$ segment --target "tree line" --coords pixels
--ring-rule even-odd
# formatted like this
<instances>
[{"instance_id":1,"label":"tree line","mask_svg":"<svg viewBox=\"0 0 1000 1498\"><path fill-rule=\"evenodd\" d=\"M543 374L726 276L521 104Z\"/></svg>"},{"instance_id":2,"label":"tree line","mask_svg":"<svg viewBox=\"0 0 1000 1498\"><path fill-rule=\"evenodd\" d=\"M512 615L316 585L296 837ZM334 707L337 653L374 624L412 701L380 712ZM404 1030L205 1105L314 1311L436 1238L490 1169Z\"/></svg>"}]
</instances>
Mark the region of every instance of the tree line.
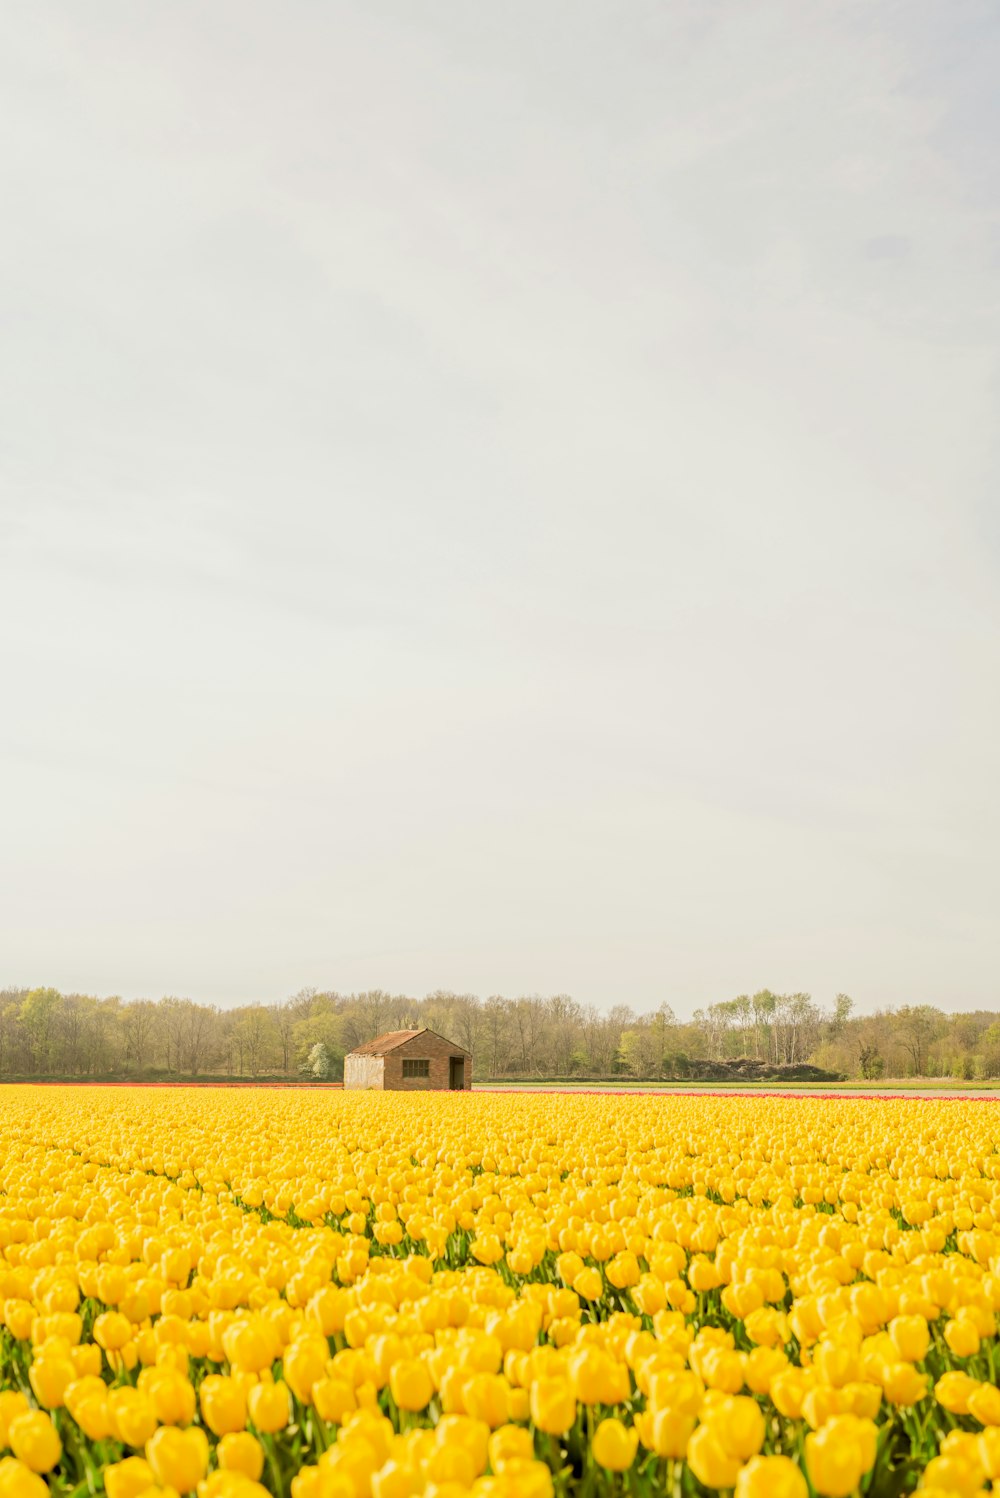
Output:
<instances>
[{"instance_id":1,"label":"tree line","mask_svg":"<svg viewBox=\"0 0 1000 1498\"><path fill-rule=\"evenodd\" d=\"M339 1079L347 1051L385 1031L427 1025L472 1053L476 1077L591 1077L680 1078L719 1074L719 1068L765 1067L777 1072L812 1067L850 1078L915 1077L990 1078L1000 1076L1000 1015L984 1010L950 1015L928 1005L908 1005L859 1016L843 993L824 1009L806 993L778 994L765 989L697 1010L689 1020L679 1020L666 1003L650 1014L619 1004L606 1011L580 1004L567 994L487 997L438 990L420 999L375 989L350 994L306 989L283 1001L224 1009L178 997L130 1001L41 988L0 990L0 1077L207 1077L241 1078L322 1076Z\"/></svg>"}]
</instances>

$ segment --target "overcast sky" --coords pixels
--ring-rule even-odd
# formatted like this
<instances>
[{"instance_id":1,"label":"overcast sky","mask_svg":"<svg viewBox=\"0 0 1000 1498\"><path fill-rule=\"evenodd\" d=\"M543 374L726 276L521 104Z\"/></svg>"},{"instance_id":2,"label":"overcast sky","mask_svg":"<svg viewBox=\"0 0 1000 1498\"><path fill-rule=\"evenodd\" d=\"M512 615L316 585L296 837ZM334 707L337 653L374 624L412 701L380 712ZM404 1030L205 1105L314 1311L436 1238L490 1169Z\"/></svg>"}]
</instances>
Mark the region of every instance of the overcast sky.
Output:
<instances>
[{"instance_id":1,"label":"overcast sky","mask_svg":"<svg viewBox=\"0 0 1000 1498\"><path fill-rule=\"evenodd\" d=\"M68 0L7 8L0 48L0 982L235 1004L317 987L570 993L587 1003L692 1008L757 987L851 993L861 1009L908 1001L1000 1008L1000 217L1000 13L992 0L634 0L149 3Z\"/></svg>"}]
</instances>

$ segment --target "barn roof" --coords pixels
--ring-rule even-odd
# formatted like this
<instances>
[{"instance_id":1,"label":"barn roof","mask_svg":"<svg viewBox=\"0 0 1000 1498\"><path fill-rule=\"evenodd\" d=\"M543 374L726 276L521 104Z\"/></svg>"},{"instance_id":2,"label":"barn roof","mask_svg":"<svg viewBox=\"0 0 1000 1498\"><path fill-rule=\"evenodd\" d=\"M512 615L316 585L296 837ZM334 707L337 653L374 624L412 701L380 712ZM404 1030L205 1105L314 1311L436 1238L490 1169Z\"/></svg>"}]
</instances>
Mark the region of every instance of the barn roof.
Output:
<instances>
[{"instance_id":1,"label":"barn roof","mask_svg":"<svg viewBox=\"0 0 1000 1498\"><path fill-rule=\"evenodd\" d=\"M425 1033L425 1029L409 1029L384 1033L372 1040L354 1048L350 1054L355 1055L383 1055L419 1035Z\"/></svg>"},{"instance_id":2,"label":"barn roof","mask_svg":"<svg viewBox=\"0 0 1000 1498\"><path fill-rule=\"evenodd\" d=\"M387 1032L370 1041L355 1047L349 1054L381 1056L422 1035L429 1034L439 1039L446 1039L425 1027L421 1028ZM457 1051L462 1051L463 1047L455 1045L453 1048Z\"/></svg>"}]
</instances>

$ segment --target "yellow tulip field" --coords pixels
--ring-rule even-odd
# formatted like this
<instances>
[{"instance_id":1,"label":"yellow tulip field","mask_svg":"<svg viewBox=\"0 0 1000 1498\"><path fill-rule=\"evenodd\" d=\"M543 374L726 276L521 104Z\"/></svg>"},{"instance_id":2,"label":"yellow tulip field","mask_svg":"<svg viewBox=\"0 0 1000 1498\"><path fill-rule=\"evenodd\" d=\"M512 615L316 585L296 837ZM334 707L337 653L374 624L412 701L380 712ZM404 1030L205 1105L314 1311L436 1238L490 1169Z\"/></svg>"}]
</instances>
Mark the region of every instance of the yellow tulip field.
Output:
<instances>
[{"instance_id":1,"label":"yellow tulip field","mask_svg":"<svg viewBox=\"0 0 1000 1498\"><path fill-rule=\"evenodd\" d=\"M733 1492L740 1498L1000 1494L1000 1390L996 1385L1000 1263L1000 1112L991 1102L745 1097L394 1094L248 1090L0 1087L0 1498L84 1495L221 1498L509 1498Z\"/></svg>"}]
</instances>

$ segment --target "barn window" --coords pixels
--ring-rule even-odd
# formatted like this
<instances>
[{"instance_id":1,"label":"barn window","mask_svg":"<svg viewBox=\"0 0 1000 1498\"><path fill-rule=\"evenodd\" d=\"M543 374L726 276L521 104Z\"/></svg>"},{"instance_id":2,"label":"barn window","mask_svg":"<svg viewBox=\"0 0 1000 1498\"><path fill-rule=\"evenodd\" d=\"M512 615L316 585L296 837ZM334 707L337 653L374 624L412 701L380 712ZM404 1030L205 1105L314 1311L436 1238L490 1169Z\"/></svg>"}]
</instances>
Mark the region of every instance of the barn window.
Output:
<instances>
[{"instance_id":1,"label":"barn window","mask_svg":"<svg viewBox=\"0 0 1000 1498\"><path fill-rule=\"evenodd\" d=\"M414 1078L418 1077L429 1078L429 1059L402 1059L402 1078Z\"/></svg>"}]
</instances>

